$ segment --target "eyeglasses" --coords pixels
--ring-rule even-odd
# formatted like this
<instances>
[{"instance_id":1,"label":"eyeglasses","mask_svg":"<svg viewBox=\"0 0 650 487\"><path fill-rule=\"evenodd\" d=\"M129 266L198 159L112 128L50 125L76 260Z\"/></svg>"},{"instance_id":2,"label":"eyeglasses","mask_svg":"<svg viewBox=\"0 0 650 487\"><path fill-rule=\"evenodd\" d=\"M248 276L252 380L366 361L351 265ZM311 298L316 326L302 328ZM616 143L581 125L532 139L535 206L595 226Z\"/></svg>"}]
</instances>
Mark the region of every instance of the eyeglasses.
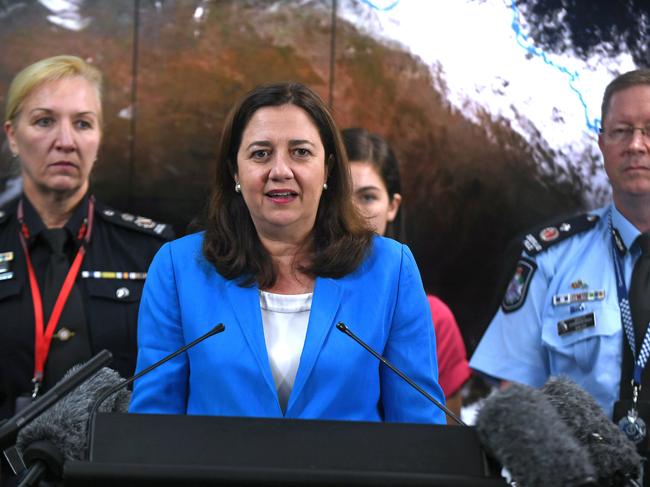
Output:
<instances>
[{"instance_id":1,"label":"eyeglasses","mask_svg":"<svg viewBox=\"0 0 650 487\"><path fill-rule=\"evenodd\" d=\"M614 143L628 143L633 139L635 131L639 130L642 136L646 142L650 142L650 125L646 125L645 127L627 126L623 126L610 129L601 129L601 133L603 133L608 141Z\"/></svg>"}]
</instances>

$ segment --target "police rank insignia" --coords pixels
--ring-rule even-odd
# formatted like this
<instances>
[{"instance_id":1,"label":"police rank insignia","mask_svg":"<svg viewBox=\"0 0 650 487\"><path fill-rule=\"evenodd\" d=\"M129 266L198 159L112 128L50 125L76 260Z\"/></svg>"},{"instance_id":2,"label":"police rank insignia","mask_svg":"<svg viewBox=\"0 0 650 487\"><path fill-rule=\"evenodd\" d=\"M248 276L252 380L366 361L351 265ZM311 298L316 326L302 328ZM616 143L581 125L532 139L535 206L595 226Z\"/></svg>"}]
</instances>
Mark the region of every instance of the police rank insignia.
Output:
<instances>
[{"instance_id":1,"label":"police rank insignia","mask_svg":"<svg viewBox=\"0 0 650 487\"><path fill-rule=\"evenodd\" d=\"M174 233L172 227L165 223L157 222L149 218L128 213L123 213L108 207L98 202L97 205L98 215L111 223L147 234L159 237L168 240L174 238ZM109 277L100 277L103 278L111 278Z\"/></svg>"},{"instance_id":2,"label":"police rank insignia","mask_svg":"<svg viewBox=\"0 0 650 487\"><path fill-rule=\"evenodd\" d=\"M502 302L502 308L504 312L508 313L519 309L525 301L532 277L537 267L534 261L526 258L520 258L516 266L515 272L508 286Z\"/></svg>"},{"instance_id":3,"label":"police rank insignia","mask_svg":"<svg viewBox=\"0 0 650 487\"><path fill-rule=\"evenodd\" d=\"M527 234L522 243L525 251L529 256L534 256L544 251L551 246L559 243L571 237L594 227L600 218L596 215L585 214L559 222L557 225L546 226L538 230Z\"/></svg>"},{"instance_id":4,"label":"police rank insignia","mask_svg":"<svg viewBox=\"0 0 650 487\"><path fill-rule=\"evenodd\" d=\"M546 227L540 231L539 236L542 241L546 242L550 242L556 239L560 236L560 231L555 227ZM570 230L570 224L569 227Z\"/></svg>"}]
</instances>

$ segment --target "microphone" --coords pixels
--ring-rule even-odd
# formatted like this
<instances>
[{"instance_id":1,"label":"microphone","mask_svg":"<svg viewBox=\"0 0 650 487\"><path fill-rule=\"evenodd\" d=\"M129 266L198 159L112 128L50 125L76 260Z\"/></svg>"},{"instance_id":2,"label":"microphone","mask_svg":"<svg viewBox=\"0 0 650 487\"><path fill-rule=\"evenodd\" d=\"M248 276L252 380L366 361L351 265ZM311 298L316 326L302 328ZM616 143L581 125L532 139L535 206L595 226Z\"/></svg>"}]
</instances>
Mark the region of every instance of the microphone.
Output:
<instances>
[{"instance_id":1,"label":"microphone","mask_svg":"<svg viewBox=\"0 0 650 487\"><path fill-rule=\"evenodd\" d=\"M52 450L58 451L64 460L83 460L86 456L90 436L89 432L94 416L97 412L128 412L131 393L124 388L142 376L208 338L225 330L225 325L219 324L205 334L126 380L122 379L119 374L111 369L105 368L80 386L66 398L44 413L20 433L17 446L24 451L25 460L32 459L30 469L48 471L56 480L61 478L63 461L58 461ZM73 368L66 375L75 375L77 371ZM29 476L36 476L28 472L24 480Z\"/></svg>"},{"instance_id":2,"label":"microphone","mask_svg":"<svg viewBox=\"0 0 650 487\"><path fill-rule=\"evenodd\" d=\"M637 452L635 446L624 434L605 414L600 406L593 397L571 380L565 377L555 377L548 380L541 390L577 440L587 451L594 466L601 485L614 486L628 485L633 481L638 481L642 470L641 465L641 457Z\"/></svg>"},{"instance_id":3,"label":"microphone","mask_svg":"<svg viewBox=\"0 0 650 487\"><path fill-rule=\"evenodd\" d=\"M339 322L336 326L337 329L350 337L402 379L427 399L453 419L458 425L468 426L450 410L445 405L441 403L428 393L411 379L398 369L385 358L378 353L351 331L343 322Z\"/></svg>"},{"instance_id":4,"label":"microphone","mask_svg":"<svg viewBox=\"0 0 650 487\"><path fill-rule=\"evenodd\" d=\"M90 431L95 416L102 403L110 396L153 370L210 337L225 331L225 326L221 322L208 332L170 354L164 357L160 360L124 381L101 394L94 403L87 418L87 430ZM85 446L89 458L91 446L91 435L87 435Z\"/></svg>"},{"instance_id":5,"label":"microphone","mask_svg":"<svg viewBox=\"0 0 650 487\"><path fill-rule=\"evenodd\" d=\"M25 463L30 467L20 486L36 485L44 475L56 480L61 480L64 460L81 459L85 442L87 424L86 419L89 410L97 398L105 391L124 381L119 374L110 368L104 367L22 429L18 434L16 446L22 452ZM112 397L110 403L106 403L104 410L123 412L128 410L130 394L127 390ZM61 381L74 376L86 365L77 365L70 369Z\"/></svg>"},{"instance_id":6,"label":"microphone","mask_svg":"<svg viewBox=\"0 0 650 487\"><path fill-rule=\"evenodd\" d=\"M487 398L477 417L476 430L480 440L490 454L495 458L509 471L517 485L529 487L549 487L553 486L578 487L596 486L596 471L585 450L572 435L568 427L543 393L533 388L519 384L512 384L506 389L498 392Z\"/></svg>"},{"instance_id":7,"label":"microphone","mask_svg":"<svg viewBox=\"0 0 650 487\"><path fill-rule=\"evenodd\" d=\"M0 448L5 448L15 443L17 432L25 425L31 421L37 416L60 400L88 378L112 360L112 354L107 350L103 350L87 361L83 366L76 368L74 374L66 374L64 378L37 400L31 403L13 416L0 425Z\"/></svg>"}]
</instances>

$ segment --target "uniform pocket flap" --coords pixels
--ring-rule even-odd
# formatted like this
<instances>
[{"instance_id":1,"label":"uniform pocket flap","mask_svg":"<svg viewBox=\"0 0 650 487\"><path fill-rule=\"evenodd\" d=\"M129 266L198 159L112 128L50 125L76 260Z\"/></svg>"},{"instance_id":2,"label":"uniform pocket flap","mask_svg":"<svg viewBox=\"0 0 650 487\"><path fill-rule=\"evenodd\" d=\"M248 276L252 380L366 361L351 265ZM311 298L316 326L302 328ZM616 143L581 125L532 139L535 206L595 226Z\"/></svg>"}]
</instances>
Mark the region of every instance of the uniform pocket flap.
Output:
<instances>
[{"instance_id":1,"label":"uniform pocket flap","mask_svg":"<svg viewBox=\"0 0 650 487\"><path fill-rule=\"evenodd\" d=\"M125 280L113 280L93 279L86 282L89 297L107 299L115 301L119 301L127 303L139 301L141 296L143 284L142 282Z\"/></svg>"},{"instance_id":2,"label":"uniform pocket flap","mask_svg":"<svg viewBox=\"0 0 650 487\"><path fill-rule=\"evenodd\" d=\"M542 341L549 347L556 350L572 345L580 341L595 337L602 337L611 336L621 331L621 323L618 307L602 305L588 308L578 313L569 313L567 309L562 309L547 316L544 322L542 333Z\"/></svg>"}]
</instances>

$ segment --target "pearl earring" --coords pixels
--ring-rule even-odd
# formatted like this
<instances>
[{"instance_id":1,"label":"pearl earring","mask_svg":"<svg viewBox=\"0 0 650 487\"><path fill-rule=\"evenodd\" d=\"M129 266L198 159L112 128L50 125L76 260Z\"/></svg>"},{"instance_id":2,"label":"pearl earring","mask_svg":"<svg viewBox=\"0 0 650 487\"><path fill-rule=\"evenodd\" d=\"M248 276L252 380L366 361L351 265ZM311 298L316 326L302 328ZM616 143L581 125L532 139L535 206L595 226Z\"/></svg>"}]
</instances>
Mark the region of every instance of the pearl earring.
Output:
<instances>
[{"instance_id":1,"label":"pearl earring","mask_svg":"<svg viewBox=\"0 0 650 487\"><path fill-rule=\"evenodd\" d=\"M241 193L241 184L238 182L236 182L235 186L235 190L237 193Z\"/></svg>"},{"instance_id":2,"label":"pearl earring","mask_svg":"<svg viewBox=\"0 0 650 487\"><path fill-rule=\"evenodd\" d=\"M327 190L328 188L328 187L327 183L324 183L323 186L323 190Z\"/></svg>"}]
</instances>

